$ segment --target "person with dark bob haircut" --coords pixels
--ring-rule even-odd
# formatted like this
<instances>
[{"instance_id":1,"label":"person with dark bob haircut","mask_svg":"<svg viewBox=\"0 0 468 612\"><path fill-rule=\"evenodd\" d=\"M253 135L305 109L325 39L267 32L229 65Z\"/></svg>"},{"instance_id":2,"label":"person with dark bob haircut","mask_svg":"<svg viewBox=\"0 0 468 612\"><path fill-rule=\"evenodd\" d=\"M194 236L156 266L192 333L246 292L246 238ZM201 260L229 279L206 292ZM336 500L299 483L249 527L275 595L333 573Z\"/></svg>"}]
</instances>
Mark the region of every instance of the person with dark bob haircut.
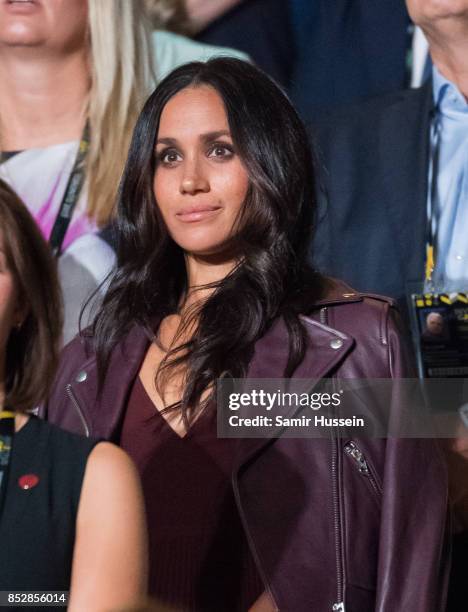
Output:
<instances>
[{"instance_id":1,"label":"person with dark bob haircut","mask_svg":"<svg viewBox=\"0 0 468 612\"><path fill-rule=\"evenodd\" d=\"M100 443L66 432L31 415L31 411L45 398L55 373L62 326L62 304L55 262L30 213L10 188L0 179L0 542L0 591L11 593L22 591L71 591L68 610L96 612L125 602L132 603L146 591L146 545L142 495L137 473L130 460L122 450L106 442ZM120 559L124 555L132 567L123 569ZM56 603L65 611L67 603L57 595ZM49 604L55 601L51 599L36 600ZM13 599L10 604L21 603L21 599Z\"/></svg>"},{"instance_id":2,"label":"person with dark bob haircut","mask_svg":"<svg viewBox=\"0 0 468 612\"><path fill-rule=\"evenodd\" d=\"M93 324L63 350L59 372L42 415L70 430L113 440L129 452L141 473L149 523L150 593L163 604L188 611L259 611L435 612L443 609L445 595L447 487L445 469L433 441L390 438L349 440L330 427L319 439L289 438L281 427L269 438L240 439L217 437L217 379L249 379L402 378L410 375L406 349L400 334L400 320L391 299L362 295L339 282L320 277L306 262L314 221L314 164L305 129L285 94L262 71L240 60L217 58L205 63L190 63L172 72L149 98L137 123L120 189L117 226L118 262L100 311ZM397 417L401 408L395 401L391 407Z\"/></svg>"}]
</instances>

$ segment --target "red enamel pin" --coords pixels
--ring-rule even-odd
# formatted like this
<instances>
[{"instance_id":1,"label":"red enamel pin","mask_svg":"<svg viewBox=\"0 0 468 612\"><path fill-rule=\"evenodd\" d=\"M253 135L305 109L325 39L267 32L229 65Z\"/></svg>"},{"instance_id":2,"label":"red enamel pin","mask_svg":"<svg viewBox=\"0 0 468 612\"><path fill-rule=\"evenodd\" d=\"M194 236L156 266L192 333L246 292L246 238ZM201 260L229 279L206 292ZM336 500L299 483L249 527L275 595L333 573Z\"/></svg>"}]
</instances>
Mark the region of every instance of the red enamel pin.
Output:
<instances>
[{"instance_id":1,"label":"red enamel pin","mask_svg":"<svg viewBox=\"0 0 468 612\"><path fill-rule=\"evenodd\" d=\"M24 490L28 490L34 487L38 484L39 480L39 477L35 474L28 474L21 476L18 480L18 484L20 488Z\"/></svg>"}]
</instances>

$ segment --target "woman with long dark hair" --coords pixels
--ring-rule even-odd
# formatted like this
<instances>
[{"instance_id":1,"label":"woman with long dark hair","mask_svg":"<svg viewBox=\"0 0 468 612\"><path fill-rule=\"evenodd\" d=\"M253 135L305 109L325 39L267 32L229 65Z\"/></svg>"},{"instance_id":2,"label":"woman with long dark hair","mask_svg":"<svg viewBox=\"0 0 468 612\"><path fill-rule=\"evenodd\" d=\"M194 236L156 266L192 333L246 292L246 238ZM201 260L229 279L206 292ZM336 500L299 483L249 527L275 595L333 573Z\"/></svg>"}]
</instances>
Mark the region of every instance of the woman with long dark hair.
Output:
<instances>
[{"instance_id":1,"label":"woman with long dark hair","mask_svg":"<svg viewBox=\"0 0 468 612\"><path fill-rule=\"evenodd\" d=\"M31 415L31 411L46 397L57 366L62 316L60 291L55 262L30 213L10 188L0 178L0 573L0 589L6 598L1 603L19 609L15 604L35 604L41 611L54 604L71 611L100 611L125 603L134 603L146 590L146 549L143 501L136 471L128 457L117 447L66 432ZM69 602L62 593L53 592L70 591ZM126 558L127 568L119 561L122 556Z\"/></svg>"},{"instance_id":2,"label":"woman with long dark hair","mask_svg":"<svg viewBox=\"0 0 468 612\"><path fill-rule=\"evenodd\" d=\"M431 441L365 440L353 446L331 429L323 439L290 439L280 434L272 439L237 440L217 437L215 385L218 378L399 378L408 373L405 349L400 340L398 316L390 300L362 295L337 282L322 278L306 263L314 216L313 161L304 127L285 95L263 72L239 60L219 59L182 66L168 76L148 100L136 127L120 191L118 221L118 265L94 325L66 347L54 389L44 411L48 418L76 431L101 436L119 443L135 459L142 477L149 523L150 591L163 602L185 610L327 610L359 612L408 610L424 612L441 610L444 598L446 487L445 471ZM419 491L414 491L414 473L418 475Z\"/></svg>"}]
</instances>

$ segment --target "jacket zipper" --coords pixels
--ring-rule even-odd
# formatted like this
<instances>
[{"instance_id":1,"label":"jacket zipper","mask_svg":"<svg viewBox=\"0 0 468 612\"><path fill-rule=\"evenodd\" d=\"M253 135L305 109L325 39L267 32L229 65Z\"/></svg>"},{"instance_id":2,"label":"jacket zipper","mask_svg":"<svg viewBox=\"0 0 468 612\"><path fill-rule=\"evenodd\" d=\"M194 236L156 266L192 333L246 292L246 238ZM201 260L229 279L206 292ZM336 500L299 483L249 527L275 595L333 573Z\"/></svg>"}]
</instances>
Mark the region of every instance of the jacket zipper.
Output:
<instances>
[{"instance_id":1,"label":"jacket zipper","mask_svg":"<svg viewBox=\"0 0 468 612\"><path fill-rule=\"evenodd\" d=\"M344 591L343 586L344 581L343 576L344 572L342 558L341 522L341 515L339 499L338 466L338 439L335 427L332 431L332 459L331 466L332 478L333 500L334 527L335 539L336 568L337 576L337 602L332 605L333 612L345 612L343 600Z\"/></svg>"},{"instance_id":2,"label":"jacket zipper","mask_svg":"<svg viewBox=\"0 0 468 612\"><path fill-rule=\"evenodd\" d=\"M335 544L337 583L337 602L332 604L331 608L333 612L345 612L343 580L344 573L342 557L341 522L341 516L339 500L338 465L339 454L338 439L338 428L332 428L332 458L331 462L332 484ZM319 313L319 319L321 324L328 325L328 312L327 307L321 307Z\"/></svg>"},{"instance_id":3,"label":"jacket zipper","mask_svg":"<svg viewBox=\"0 0 468 612\"><path fill-rule=\"evenodd\" d=\"M72 384L66 384L66 392L73 406L78 414L84 430L84 434L86 437L90 437L90 431L83 413L80 407L72 388Z\"/></svg>"},{"instance_id":4,"label":"jacket zipper","mask_svg":"<svg viewBox=\"0 0 468 612\"><path fill-rule=\"evenodd\" d=\"M357 445L352 441L350 441L345 444L344 449L345 453L353 460L358 468L359 472L368 479L376 495L379 497L381 496L381 488L378 484L374 476L364 455Z\"/></svg>"},{"instance_id":5,"label":"jacket zipper","mask_svg":"<svg viewBox=\"0 0 468 612\"><path fill-rule=\"evenodd\" d=\"M322 307L321 309L320 307L319 315L320 323L324 324L322 325L327 325L328 321L327 312L327 307Z\"/></svg>"}]
</instances>

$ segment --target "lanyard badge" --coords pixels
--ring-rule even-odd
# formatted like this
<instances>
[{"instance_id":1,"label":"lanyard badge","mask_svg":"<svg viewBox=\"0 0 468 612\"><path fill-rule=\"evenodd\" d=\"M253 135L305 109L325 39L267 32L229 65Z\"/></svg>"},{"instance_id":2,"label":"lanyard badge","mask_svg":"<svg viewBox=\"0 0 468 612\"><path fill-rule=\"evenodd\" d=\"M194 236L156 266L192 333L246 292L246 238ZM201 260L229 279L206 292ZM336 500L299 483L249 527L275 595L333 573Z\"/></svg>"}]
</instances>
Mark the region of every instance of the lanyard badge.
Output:
<instances>
[{"instance_id":1,"label":"lanyard badge","mask_svg":"<svg viewBox=\"0 0 468 612\"><path fill-rule=\"evenodd\" d=\"M421 293L412 295L413 319L413 328L417 341L420 375L424 378L435 378L468 377L468 293Z\"/></svg>"}]
</instances>

